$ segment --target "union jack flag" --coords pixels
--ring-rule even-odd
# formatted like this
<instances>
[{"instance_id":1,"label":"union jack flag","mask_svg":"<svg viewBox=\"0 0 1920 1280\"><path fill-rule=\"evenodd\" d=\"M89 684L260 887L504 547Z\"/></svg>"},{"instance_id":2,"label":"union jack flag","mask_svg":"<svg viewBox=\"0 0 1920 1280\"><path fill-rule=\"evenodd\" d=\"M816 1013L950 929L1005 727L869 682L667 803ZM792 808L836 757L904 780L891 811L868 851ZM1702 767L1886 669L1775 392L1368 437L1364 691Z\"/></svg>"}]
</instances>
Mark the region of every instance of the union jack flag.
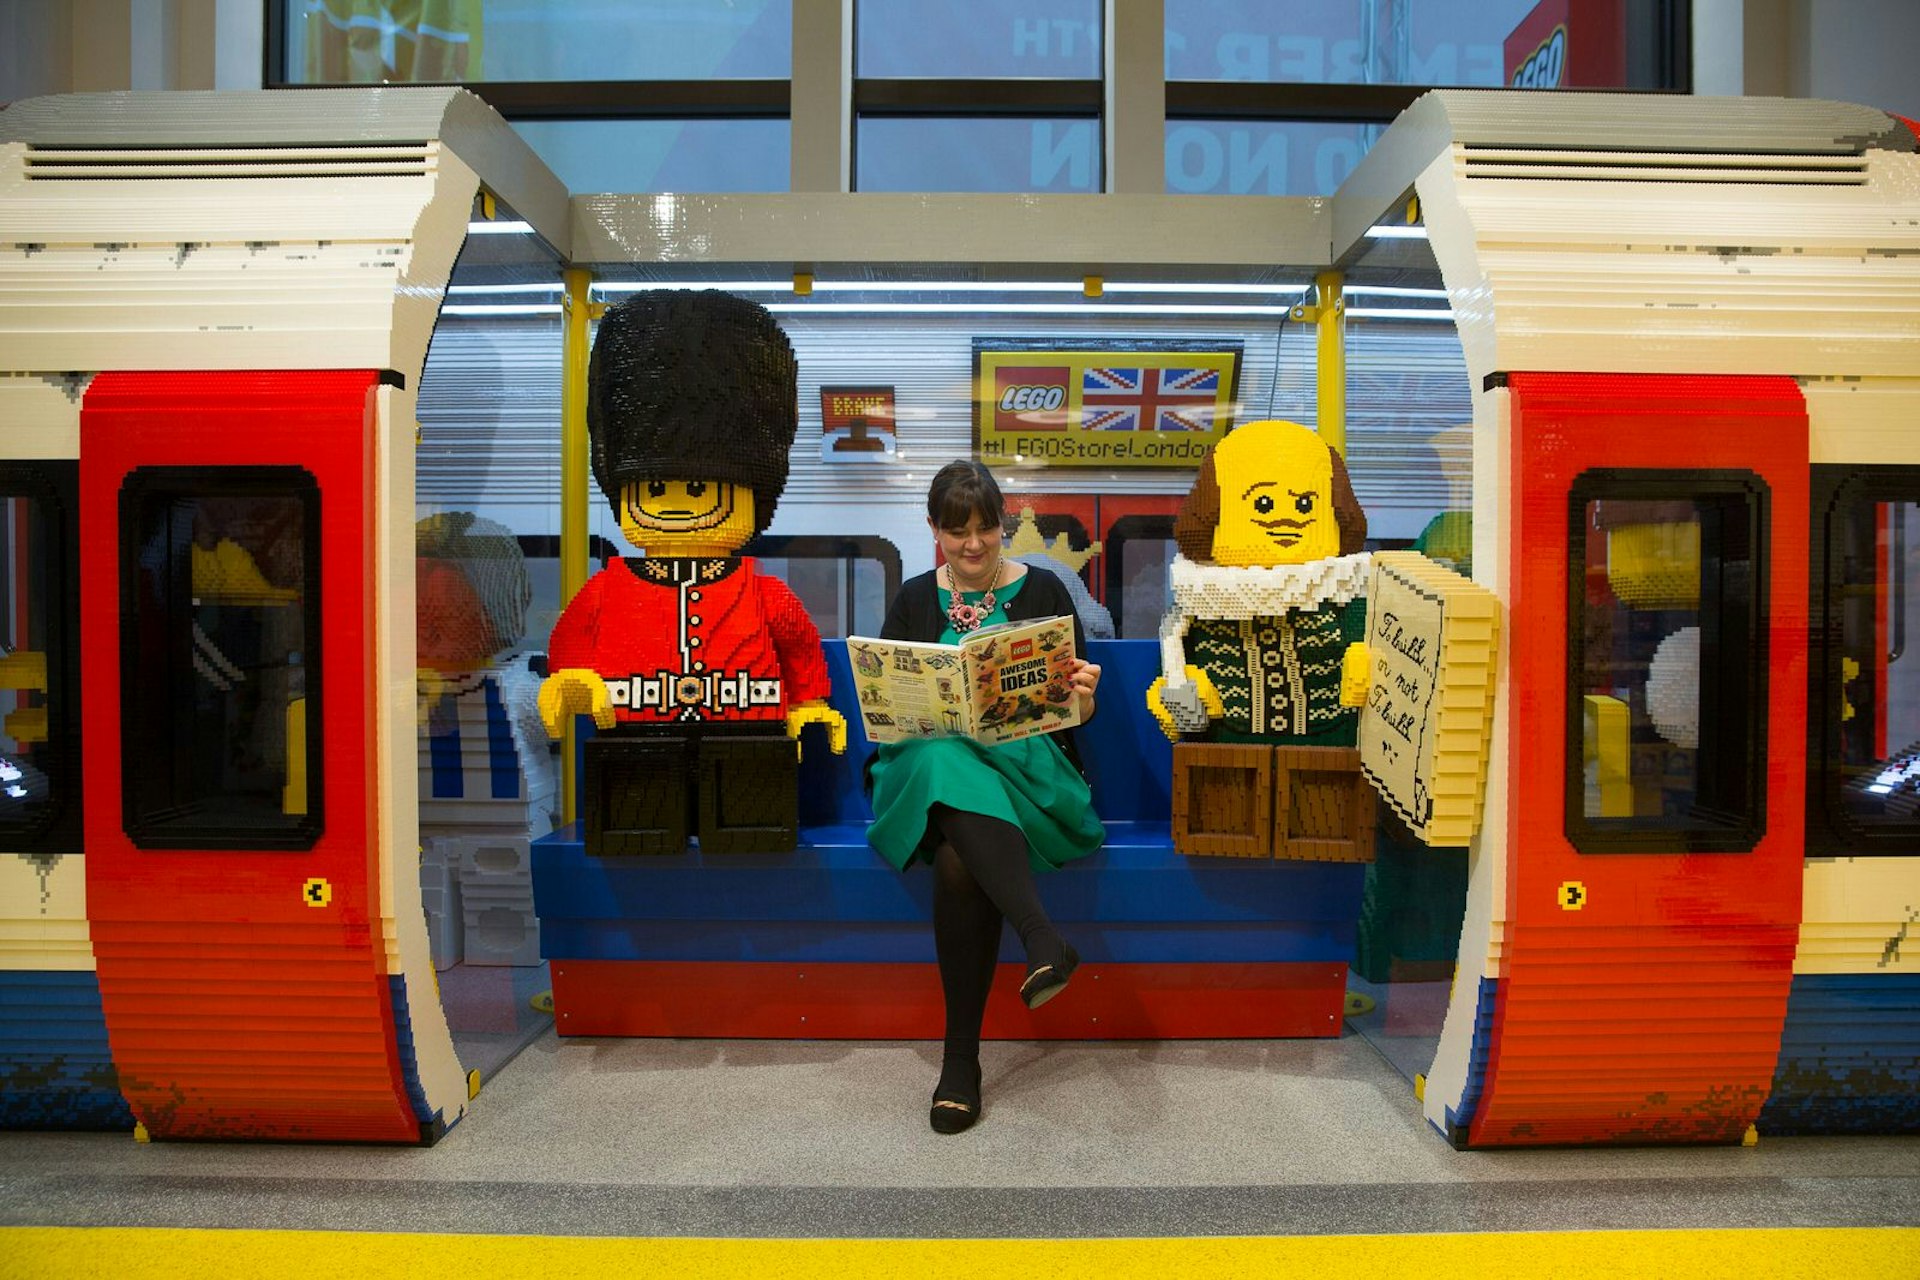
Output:
<instances>
[{"instance_id":1,"label":"union jack flag","mask_svg":"<svg viewBox=\"0 0 1920 1280\"><path fill-rule=\"evenodd\" d=\"M1103 431L1205 431L1213 430L1220 371L1208 368L1089 368L1083 371L1083 429Z\"/></svg>"}]
</instances>

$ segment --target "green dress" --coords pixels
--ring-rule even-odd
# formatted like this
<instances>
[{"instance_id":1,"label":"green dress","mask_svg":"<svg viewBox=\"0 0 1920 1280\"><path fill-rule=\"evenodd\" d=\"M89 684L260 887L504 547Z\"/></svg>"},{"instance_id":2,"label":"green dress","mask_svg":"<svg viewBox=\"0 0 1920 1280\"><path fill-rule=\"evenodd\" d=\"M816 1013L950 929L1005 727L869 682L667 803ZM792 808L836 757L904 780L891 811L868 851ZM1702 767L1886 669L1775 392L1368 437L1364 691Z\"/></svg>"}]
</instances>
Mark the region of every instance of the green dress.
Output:
<instances>
[{"instance_id":1,"label":"green dress","mask_svg":"<svg viewBox=\"0 0 1920 1280\"><path fill-rule=\"evenodd\" d=\"M1104 841L1104 828L1093 809L1088 785L1051 735L1036 736L990 747L962 735L880 745L872 774L875 818L868 831L869 842L895 867L904 870L917 856L930 861L939 841L927 822L931 807L937 803L1013 823L1026 834L1033 870L1049 870L1093 852ZM982 620L982 626L1008 621L1001 605L1018 594L1030 573L996 596L996 609ZM959 637L949 625L939 637L940 643L955 643ZM962 599L977 604L984 593L966 592ZM943 610L951 598L943 588L938 594Z\"/></svg>"}]
</instances>

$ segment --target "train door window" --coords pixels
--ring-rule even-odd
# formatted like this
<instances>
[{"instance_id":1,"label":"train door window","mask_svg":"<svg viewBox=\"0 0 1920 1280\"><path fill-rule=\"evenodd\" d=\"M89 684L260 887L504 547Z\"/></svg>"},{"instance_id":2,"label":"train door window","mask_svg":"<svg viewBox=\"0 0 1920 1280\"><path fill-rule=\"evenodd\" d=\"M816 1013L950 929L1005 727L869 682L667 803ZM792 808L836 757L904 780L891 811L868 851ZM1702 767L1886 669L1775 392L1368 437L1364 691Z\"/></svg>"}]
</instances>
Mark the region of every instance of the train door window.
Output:
<instances>
[{"instance_id":1,"label":"train door window","mask_svg":"<svg viewBox=\"0 0 1920 1280\"><path fill-rule=\"evenodd\" d=\"M1911 853L1920 830L1920 598L1920 467L1816 466L1813 470L1812 651L1810 655L1808 853L1821 856L1882 852Z\"/></svg>"},{"instance_id":2,"label":"train door window","mask_svg":"<svg viewBox=\"0 0 1920 1280\"><path fill-rule=\"evenodd\" d=\"M1174 518L1169 515L1130 515L1114 520L1104 540L1107 602L1115 620L1119 639L1158 639L1160 624L1172 605L1170 569L1177 550L1173 537Z\"/></svg>"},{"instance_id":3,"label":"train door window","mask_svg":"<svg viewBox=\"0 0 1920 1280\"><path fill-rule=\"evenodd\" d=\"M1567 824L1569 840L1582 852L1748 851L1763 831L1766 674L1765 632L1767 487L1750 472L1587 471L1574 484L1570 506L1569 670Z\"/></svg>"},{"instance_id":4,"label":"train door window","mask_svg":"<svg viewBox=\"0 0 1920 1280\"><path fill-rule=\"evenodd\" d=\"M0 848L31 854L78 851L77 697L73 675L77 590L72 549L77 541L74 496L77 467L71 462L0 463Z\"/></svg>"},{"instance_id":5,"label":"train door window","mask_svg":"<svg viewBox=\"0 0 1920 1280\"><path fill-rule=\"evenodd\" d=\"M902 570L898 551L888 539L877 536L762 535L742 550L754 557L760 570L783 580L805 606L818 632L824 637L878 635L887 607L899 587Z\"/></svg>"},{"instance_id":6,"label":"train door window","mask_svg":"<svg viewBox=\"0 0 1920 1280\"><path fill-rule=\"evenodd\" d=\"M147 848L309 848L321 832L319 492L313 476L302 468L155 468L136 470L121 489L120 546L123 785L126 829L137 845Z\"/></svg>"}]
</instances>

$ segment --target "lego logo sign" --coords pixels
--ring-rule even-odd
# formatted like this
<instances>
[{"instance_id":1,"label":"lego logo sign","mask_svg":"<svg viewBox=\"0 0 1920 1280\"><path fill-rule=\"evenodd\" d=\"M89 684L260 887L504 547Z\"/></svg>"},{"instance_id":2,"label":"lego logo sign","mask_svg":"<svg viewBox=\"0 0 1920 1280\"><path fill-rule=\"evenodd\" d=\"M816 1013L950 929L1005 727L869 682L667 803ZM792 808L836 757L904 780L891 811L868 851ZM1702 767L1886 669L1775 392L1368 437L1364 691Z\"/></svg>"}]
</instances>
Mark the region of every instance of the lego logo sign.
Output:
<instances>
[{"instance_id":1,"label":"lego logo sign","mask_svg":"<svg viewBox=\"0 0 1920 1280\"><path fill-rule=\"evenodd\" d=\"M1020 386L1005 388L999 403L999 409L1012 411L1055 410L1061 408L1065 402L1066 388L1062 385L1048 386Z\"/></svg>"},{"instance_id":2,"label":"lego logo sign","mask_svg":"<svg viewBox=\"0 0 1920 1280\"><path fill-rule=\"evenodd\" d=\"M1566 63L1567 45L1567 30L1564 24L1557 26L1514 71L1511 81L1513 87L1528 89L1552 89L1561 87Z\"/></svg>"},{"instance_id":3,"label":"lego logo sign","mask_svg":"<svg viewBox=\"0 0 1920 1280\"><path fill-rule=\"evenodd\" d=\"M995 370L995 427L1001 430L1066 430L1068 415L1066 411L1071 370L1064 366L1003 366Z\"/></svg>"},{"instance_id":4,"label":"lego logo sign","mask_svg":"<svg viewBox=\"0 0 1920 1280\"><path fill-rule=\"evenodd\" d=\"M1017 661L1032 657L1034 650L1034 640L1030 637L1012 642L1009 647L1009 661Z\"/></svg>"}]
</instances>

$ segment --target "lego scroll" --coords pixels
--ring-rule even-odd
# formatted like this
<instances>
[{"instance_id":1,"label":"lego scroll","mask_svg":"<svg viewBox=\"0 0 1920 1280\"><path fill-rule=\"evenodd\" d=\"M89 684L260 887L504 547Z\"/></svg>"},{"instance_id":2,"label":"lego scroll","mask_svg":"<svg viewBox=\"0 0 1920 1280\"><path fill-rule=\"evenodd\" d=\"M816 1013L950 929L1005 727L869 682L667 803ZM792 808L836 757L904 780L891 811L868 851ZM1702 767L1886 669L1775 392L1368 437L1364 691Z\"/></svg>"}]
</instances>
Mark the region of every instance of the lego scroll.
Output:
<instances>
[{"instance_id":1,"label":"lego scroll","mask_svg":"<svg viewBox=\"0 0 1920 1280\"><path fill-rule=\"evenodd\" d=\"M1438 848L1466 845L1481 816L1492 713L1500 605L1491 592L1414 552L1376 553L1369 594L1365 631L1371 664L1367 701L1360 720L1359 746L1363 771L1417 837Z\"/></svg>"},{"instance_id":2,"label":"lego scroll","mask_svg":"<svg viewBox=\"0 0 1920 1280\"><path fill-rule=\"evenodd\" d=\"M1241 352L1240 343L1139 340L1109 344L1056 342L1051 340L977 338L974 342L975 385L974 444L977 458L991 466L1038 465L1092 467L1137 466L1196 468L1231 427Z\"/></svg>"}]
</instances>

